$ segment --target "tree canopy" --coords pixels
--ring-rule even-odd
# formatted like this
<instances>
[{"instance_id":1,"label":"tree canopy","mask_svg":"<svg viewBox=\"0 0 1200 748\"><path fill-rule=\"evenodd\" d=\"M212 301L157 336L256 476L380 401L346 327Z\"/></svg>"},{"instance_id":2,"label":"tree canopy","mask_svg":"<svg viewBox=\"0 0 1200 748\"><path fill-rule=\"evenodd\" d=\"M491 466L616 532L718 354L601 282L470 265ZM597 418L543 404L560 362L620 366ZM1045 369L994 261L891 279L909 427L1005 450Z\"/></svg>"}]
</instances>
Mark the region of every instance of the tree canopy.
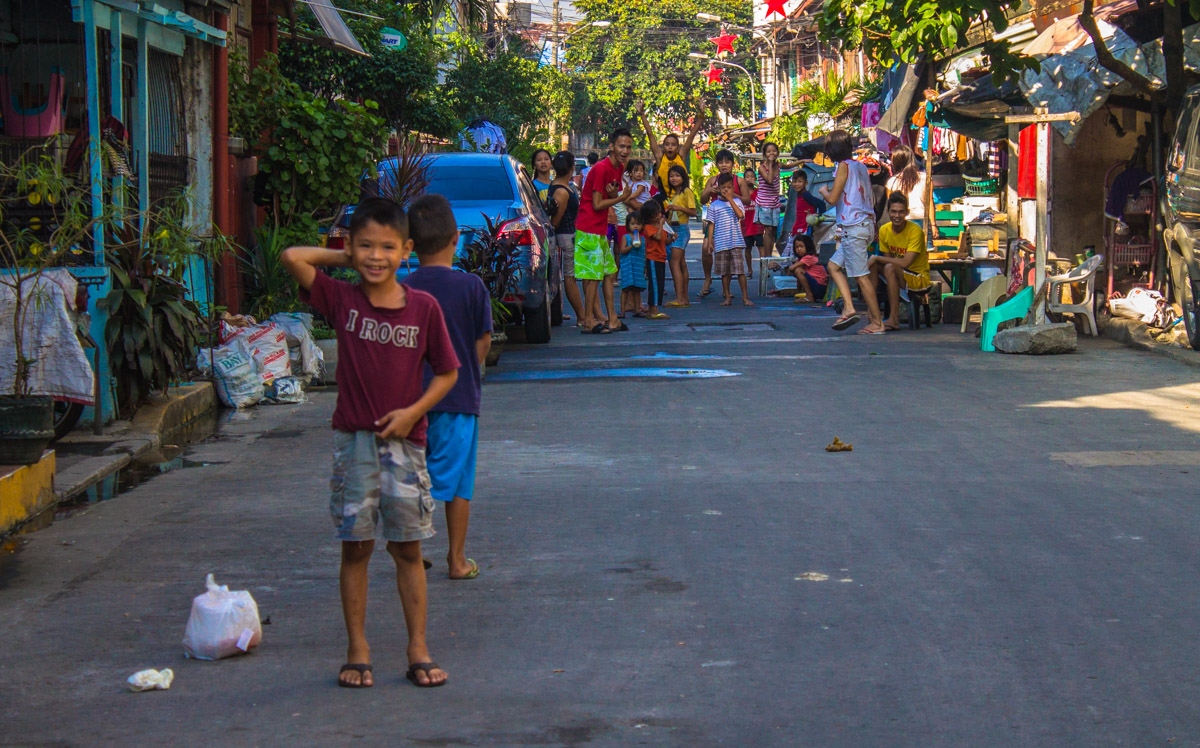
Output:
<instances>
[{"instance_id":1,"label":"tree canopy","mask_svg":"<svg viewBox=\"0 0 1200 748\"><path fill-rule=\"evenodd\" d=\"M586 95L573 124L580 129L605 130L618 123L633 123L633 104L639 97L646 102L647 110L657 117L682 122L695 113L694 101L700 96L732 114L750 115L750 85L757 85L757 63L752 57L733 58L750 71L753 81L737 69L728 69L724 86L707 84L702 74L704 62L687 57L692 52L713 53L716 47L707 40L719 34L719 26L696 18L698 12L718 15L731 24L749 26L752 22L751 5L743 0L576 0L575 5L585 19L567 43L566 66ZM737 45L739 53L747 49L750 39L743 34ZM600 27L590 25L597 21L609 21L611 25Z\"/></svg>"}]
</instances>

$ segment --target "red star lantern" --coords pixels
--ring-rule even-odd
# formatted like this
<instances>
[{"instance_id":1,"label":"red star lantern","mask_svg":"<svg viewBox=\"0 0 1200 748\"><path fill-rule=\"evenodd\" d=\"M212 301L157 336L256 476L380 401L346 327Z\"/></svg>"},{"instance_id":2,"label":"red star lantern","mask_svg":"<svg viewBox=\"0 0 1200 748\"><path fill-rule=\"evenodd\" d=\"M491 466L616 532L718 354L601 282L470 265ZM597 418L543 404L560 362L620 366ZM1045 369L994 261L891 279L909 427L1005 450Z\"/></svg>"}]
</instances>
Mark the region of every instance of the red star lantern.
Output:
<instances>
[{"instance_id":1,"label":"red star lantern","mask_svg":"<svg viewBox=\"0 0 1200 748\"><path fill-rule=\"evenodd\" d=\"M705 73L708 84L723 84L722 76L724 71L722 69L710 64L709 69Z\"/></svg>"},{"instance_id":2,"label":"red star lantern","mask_svg":"<svg viewBox=\"0 0 1200 748\"><path fill-rule=\"evenodd\" d=\"M777 13L786 19L787 17L787 13L784 7L786 0L765 0L767 7L765 16L768 17L773 13Z\"/></svg>"},{"instance_id":3,"label":"red star lantern","mask_svg":"<svg viewBox=\"0 0 1200 748\"><path fill-rule=\"evenodd\" d=\"M735 34L729 34L723 30L721 35L714 38L710 38L709 41L717 45L716 55L719 56L724 53L732 55L735 53L733 45L740 37Z\"/></svg>"}]
</instances>

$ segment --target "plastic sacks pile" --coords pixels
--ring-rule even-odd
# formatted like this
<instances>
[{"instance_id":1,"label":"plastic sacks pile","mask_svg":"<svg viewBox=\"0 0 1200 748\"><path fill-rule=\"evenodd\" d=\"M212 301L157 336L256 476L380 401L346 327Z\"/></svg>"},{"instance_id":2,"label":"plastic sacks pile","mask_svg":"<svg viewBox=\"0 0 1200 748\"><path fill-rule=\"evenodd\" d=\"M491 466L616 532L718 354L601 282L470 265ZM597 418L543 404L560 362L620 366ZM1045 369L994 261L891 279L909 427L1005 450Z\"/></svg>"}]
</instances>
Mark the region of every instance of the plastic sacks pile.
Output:
<instances>
[{"instance_id":1,"label":"plastic sacks pile","mask_svg":"<svg viewBox=\"0 0 1200 748\"><path fill-rule=\"evenodd\" d=\"M243 409L263 401L270 403L296 403L305 401L303 387L322 371L323 355L311 336L312 315L303 313L279 313L261 323L248 316L227 317L221 321L220 336L221 345L214 349L201 349L196 362L202 373L212 374L220 400L228 407Z\"/></svg>"}]
</instances>

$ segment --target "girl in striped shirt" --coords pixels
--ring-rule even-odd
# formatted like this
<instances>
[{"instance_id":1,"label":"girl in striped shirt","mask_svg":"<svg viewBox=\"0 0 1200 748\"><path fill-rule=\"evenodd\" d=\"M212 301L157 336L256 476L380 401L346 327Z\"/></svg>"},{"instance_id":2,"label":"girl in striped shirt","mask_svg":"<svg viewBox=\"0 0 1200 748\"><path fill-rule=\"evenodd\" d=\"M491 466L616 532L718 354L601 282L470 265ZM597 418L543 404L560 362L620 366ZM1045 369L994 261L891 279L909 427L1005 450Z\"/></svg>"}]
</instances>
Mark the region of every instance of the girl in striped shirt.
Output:
<instances>
[{"instance_id":1,"label":"girl in striped shirt","mask_svg":"<svg viewBox=\"0 0 1200 748\"><path fill-rule=\"evenodd\" d=\"M778 145L772 142L766 142L762 148L763 160L758 167L758 187L755 199L755 223L763 227L763 236L759 255L763 257L776 256L782 253L777 251L776 242L780 218L781 170L792 169L799 165L799 161L783 163L779 161L780 152Z\"/></svg>"}]
</instances>

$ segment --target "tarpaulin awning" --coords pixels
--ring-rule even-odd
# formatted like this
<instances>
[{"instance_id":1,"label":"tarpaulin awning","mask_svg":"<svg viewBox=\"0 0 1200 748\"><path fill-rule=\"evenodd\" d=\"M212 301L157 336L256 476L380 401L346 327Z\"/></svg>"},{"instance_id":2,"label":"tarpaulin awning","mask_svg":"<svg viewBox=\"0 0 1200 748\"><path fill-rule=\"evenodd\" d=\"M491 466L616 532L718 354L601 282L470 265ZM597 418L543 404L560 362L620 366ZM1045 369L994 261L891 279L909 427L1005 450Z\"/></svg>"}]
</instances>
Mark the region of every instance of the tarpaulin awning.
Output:
<instances>
[{"instance_id":1,"label":"tarpaulin awning","mask_svg":"<svg viewBox=\"0 0 1200 748\"><path fill-rule=\"evenodd\" d=\"M900 64L889 71L885 77L884 96L883 103L886 109L876 127L894 136L899 136L907 125L908 114L918 89L924 64Z\"/></svg>"},{"instance_id":2,"label":"tarpaulin awning","mask_svg":"<svg viewBox=\"0 0 1200 748\"><path fill-rule=\"evenodd\" d=\"M1038 68L1022 72L1019 81L1019 97L1015 98L1002 89L988 90L978 88L986 79L955 89L939 98L933 124L948 127L967 136L983 139L981 135L1001 137L1003 116L1010 106L1026 105L1044 108L1051 114L1075 112L1081 116L1076 122L1060 121L1051 123L1069 145L1074 143L1086 118L1104 106L1110 94L1121 85L1129 86L1123 79L1100 64L1090 38L1078 23L1078 15L1055 22L1021 51L1041 58ZM1148 79L1156 88L1165 85L1165 64L1162 53L1162 39L1139 44L1124 31L1110 23L1122 14L1137 9L1137 0L1119 0L1096 10L1097 25L1108 48L1114 56ZM1200 73L1200 23L1184 28L1185 68Z\"/></svg>"}]
</instances>

